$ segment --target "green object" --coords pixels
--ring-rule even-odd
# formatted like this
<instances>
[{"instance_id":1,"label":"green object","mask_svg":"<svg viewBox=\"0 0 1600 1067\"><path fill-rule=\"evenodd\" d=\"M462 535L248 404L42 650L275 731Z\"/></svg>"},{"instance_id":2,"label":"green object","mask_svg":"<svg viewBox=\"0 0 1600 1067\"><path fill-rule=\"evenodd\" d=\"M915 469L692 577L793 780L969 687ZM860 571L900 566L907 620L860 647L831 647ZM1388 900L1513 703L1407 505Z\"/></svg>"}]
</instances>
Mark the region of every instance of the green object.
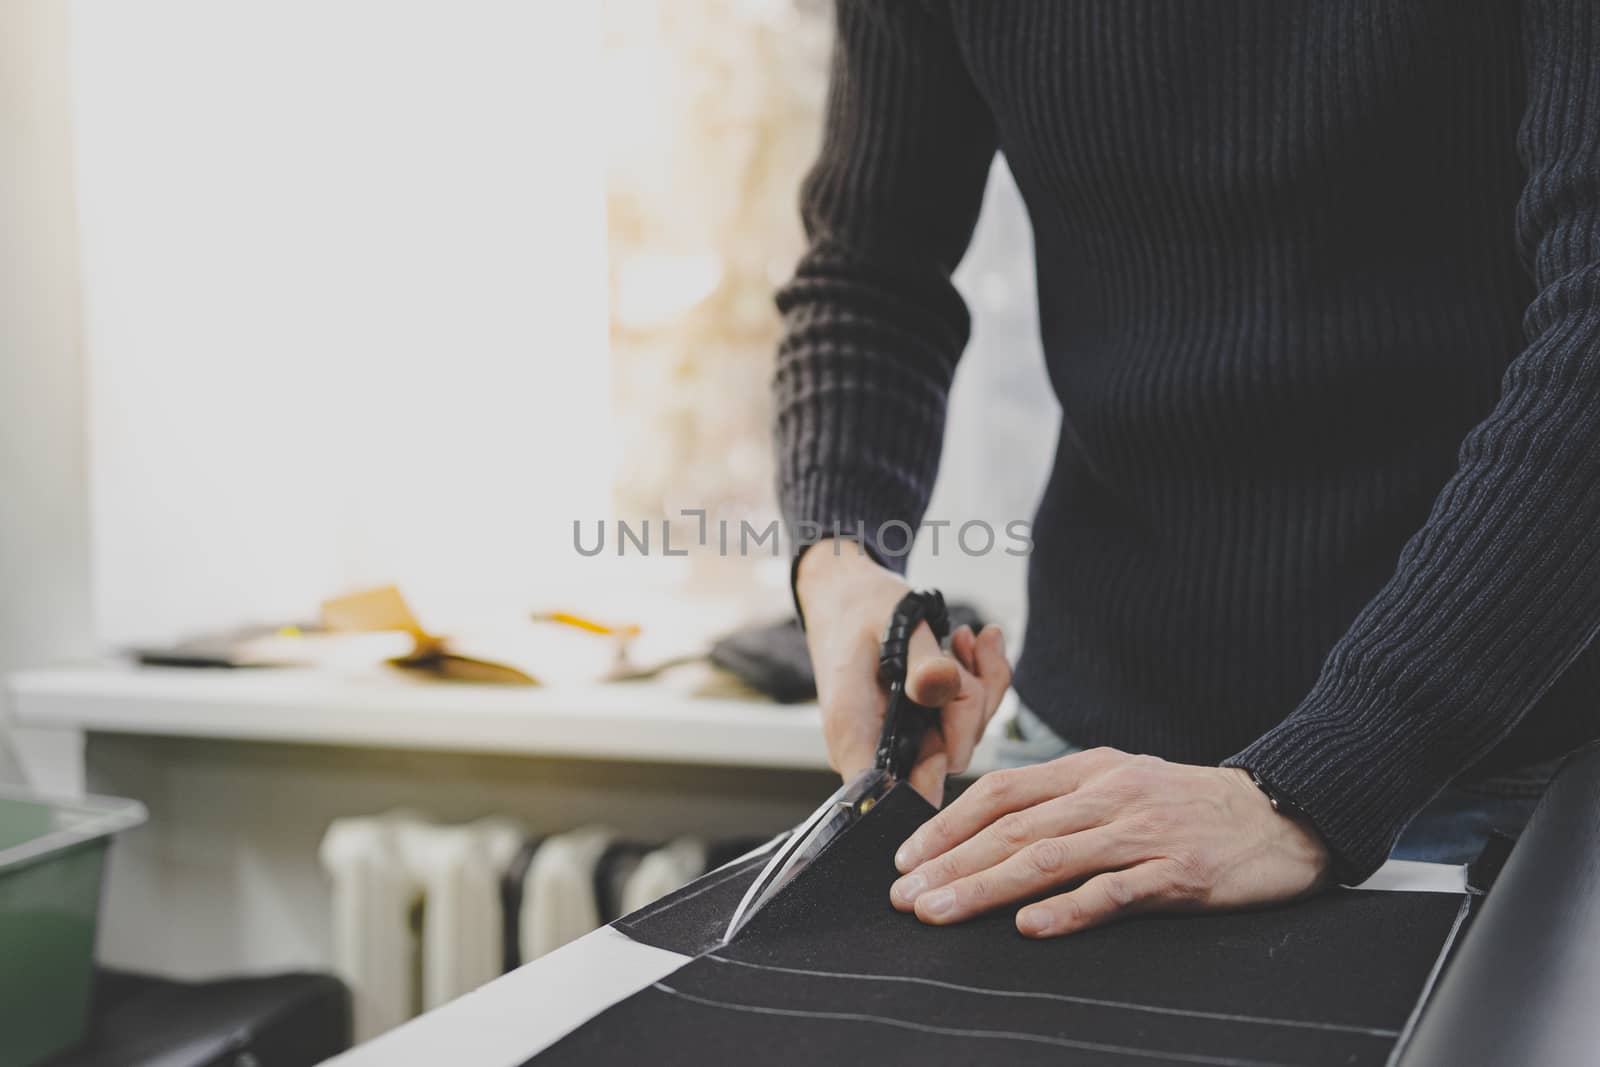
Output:
<instances>
[{"instance_id":1,"label":"green object","mask_svg":"<svg viewBox=\"0 0 1600 1067\"><path fill-rule=\"evenodd\" d=\"M135 801L90 797L56 801L22 788L0 786L0 1067L26 1067L80 1040L84 1034L91 990L95 936L103 872L111 835L145 821L145 808Z\"/></svg>"}]
</instances>

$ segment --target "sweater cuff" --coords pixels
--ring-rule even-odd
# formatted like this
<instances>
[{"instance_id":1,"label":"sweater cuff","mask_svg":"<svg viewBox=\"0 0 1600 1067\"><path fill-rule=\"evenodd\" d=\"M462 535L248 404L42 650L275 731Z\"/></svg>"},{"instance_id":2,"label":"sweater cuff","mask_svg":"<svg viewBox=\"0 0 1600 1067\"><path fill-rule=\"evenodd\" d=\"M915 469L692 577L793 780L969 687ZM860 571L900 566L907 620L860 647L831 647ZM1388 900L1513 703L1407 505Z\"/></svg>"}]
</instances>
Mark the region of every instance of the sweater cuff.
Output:
<instances>
[{"instance_id":1,"label":"sweater cuff","mask_svg":"<svg viewBox=\"0 0 1600 1067\"><path fill-rule=\"evenodd\" d=\"M1351 713L1335 696L1314 691L1292 715L1221 765L1248 770L1298 808L1313 825L1330 851L1335 879L1342 885L1360 884L1383 864L1407 823L1450 781L1451 773L1422 756L1429 746L1402 730L1371 730L1369 723L1392 717Z\"/></svg>"}]
</instances>

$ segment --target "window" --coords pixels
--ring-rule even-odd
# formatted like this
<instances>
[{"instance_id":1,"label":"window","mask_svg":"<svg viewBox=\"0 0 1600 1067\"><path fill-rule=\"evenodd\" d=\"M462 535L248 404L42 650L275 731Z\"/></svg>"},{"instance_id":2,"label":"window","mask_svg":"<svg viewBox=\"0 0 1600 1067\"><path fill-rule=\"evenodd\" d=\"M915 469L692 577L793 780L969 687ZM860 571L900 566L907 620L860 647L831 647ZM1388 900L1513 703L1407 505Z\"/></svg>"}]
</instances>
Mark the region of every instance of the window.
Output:
<instances>
[{"instance_id":1,"label":"window","mask_svg":"<svg viewBox=\"0 0 1600 1067\"><path fill-rule=\"evenodd\" d=\"M102 640L123 643L258 618L296 617L345 586L398 579L422 595L527 594L572 572L570 516L606 514L615 452L608 424L602 129L578 102L597 91L598 19L593 5L496 0L402 3L385 0L77 0L73 10L76 159L83 250L97 621Z\"/></svg>"},{"instance_id":2,"label":"window","mask_svg":"<svg viewBox=\"0 0 1600 1067\"><path fill-rule=\"evenodd\" d=\"M615 0L592 4L521 0L74 0L72 75L85 304L96 620L101 640L123 645L249 621L304 617L330 593L397 580L426 611L520 610L541 602L593 610L598 588L693 579L679 561L578 557L572 521L657 519L686 506L763 522L773 517L767 390L778 326L770 297L802 248L795 197L819 131L829 39L828 6L811 0ZM957 277L975 313L974 347L961 368L933 517L1003 524L1030 515L1050 452L1055 419L1038 353L1026 217L1004 167L997 167L973 251ZM1001 554L928 558L925 542L913 574L1014 620L1021 615L1023 561ZM780 611L786 578L762 572Z\"/></svg>"}]
</instances>

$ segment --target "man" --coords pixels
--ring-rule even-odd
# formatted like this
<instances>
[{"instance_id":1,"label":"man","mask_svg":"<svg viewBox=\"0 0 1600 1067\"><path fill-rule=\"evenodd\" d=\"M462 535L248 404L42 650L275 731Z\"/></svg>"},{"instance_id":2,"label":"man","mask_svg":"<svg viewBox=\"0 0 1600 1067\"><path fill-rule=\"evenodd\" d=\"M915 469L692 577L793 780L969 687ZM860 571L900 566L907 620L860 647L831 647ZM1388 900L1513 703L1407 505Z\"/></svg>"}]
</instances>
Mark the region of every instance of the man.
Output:
<instances>
[{"instance_id":1,"label":"man","mask_svg":"<svg viewBox=\"0 0 1600 1067\"><path fill-rule=\"evenodd\" d=\"M781 499L792 526L840 531L800 554L795 570L834 767L847 776L869 764L883 704L871 671L878 632L905 587L895 530L920 521L936 471L946 395L969 324L949 278L969 239L993 153L1004 150L1033 220L1045 354L1063 412L1055 464L1033 527L1028 634L1015 676L1034 734L1069 755L985 777L903 845L893 903L937 924L1048 894L1016 915L1023 934L1059 935L1139 909L1243 906L1278 901L1371 874L1410 823L1432 854L1465 849L1489 826L1525 818L1528 802L1513 795L1549 759L1600 733L1600 462L1600 5L1591 0L1016 0L842 0L824 144L802 195L811 248L778 299L787 325L776 380ZM912 697L943 709L941 732L927 741L913 784L937 801L945 774L962 771L1011 677L998 631L958 633L945 657L924 628L913 645Z\"/></svg>"}]
</instances>

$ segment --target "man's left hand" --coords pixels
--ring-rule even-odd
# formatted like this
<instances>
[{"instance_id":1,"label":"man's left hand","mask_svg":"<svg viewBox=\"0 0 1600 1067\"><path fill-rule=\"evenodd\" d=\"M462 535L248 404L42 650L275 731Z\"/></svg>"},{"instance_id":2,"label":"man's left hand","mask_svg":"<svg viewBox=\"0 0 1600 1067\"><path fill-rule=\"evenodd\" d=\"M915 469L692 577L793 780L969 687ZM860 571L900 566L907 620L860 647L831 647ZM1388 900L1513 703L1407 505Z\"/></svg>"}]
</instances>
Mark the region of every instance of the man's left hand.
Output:
<instances>
[{"instance_id":1,"label":"man's left hand","mask_svg":"<svg viewBox=\"0 0 1600 1067\"><path fill-rule=\"evenodd\" d=\"M1310 824L1277 811L1244 770L1186 765L1104 748L1074 753L1045 764L987 774L904 842L894 861L903 875L891 889L891 903L929 923L948 924L1080 882L1075 888L1022 907L1015 918L1018 931L1033 938L1067 934L1141 911L1241 908L1287 901L1313 892L1325 883L1331 864L1327 848Z\"/></svg>"}]
</instances>

